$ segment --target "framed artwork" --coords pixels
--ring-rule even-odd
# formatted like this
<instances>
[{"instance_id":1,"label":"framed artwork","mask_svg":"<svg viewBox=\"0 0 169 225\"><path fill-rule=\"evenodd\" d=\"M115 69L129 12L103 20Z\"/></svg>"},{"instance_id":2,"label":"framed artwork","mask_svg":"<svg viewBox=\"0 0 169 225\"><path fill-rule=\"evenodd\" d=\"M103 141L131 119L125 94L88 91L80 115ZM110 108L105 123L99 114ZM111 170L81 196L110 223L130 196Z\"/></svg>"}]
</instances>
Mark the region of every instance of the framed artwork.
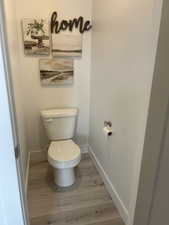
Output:
<instances>
[{"instance_id":1,"label":"framed artwork","mask_svg":"<svg viewBox=\"0 0 169 225\"><path fill-rule=\"evenodd\" d=\"M40 71L40 76L41 84L44 85L58 85L71 84L73 81L74 72L73 63L73 59L54 58L55 59L40 59L39 63Z\"/></svg>"},{"instance_id":2,"label":"framed artwork","mask_svg":"<svg viewBox=\"0 0 169 225\"><path fill-rule=\"evenodd\" d=\"M53 33L52 36L52 53L53 57L80 57L82 54L82 36L81 34L77 34L67 33L62 32L60 33Z\"/></svg>"},{"instance_id":3,"label":"framed artwork","mask_svg":"<svg viewBox=\"0 0 169 225\"><path fill-rule=\"evenodd\" d=\"M49 31L49 27L48 20L44 19L23 19L22 21L23 39L24 45L24 49L25 55L38 56L45 55L49 55L50 53L50 44Z\"/></svg>"}]
</instances>

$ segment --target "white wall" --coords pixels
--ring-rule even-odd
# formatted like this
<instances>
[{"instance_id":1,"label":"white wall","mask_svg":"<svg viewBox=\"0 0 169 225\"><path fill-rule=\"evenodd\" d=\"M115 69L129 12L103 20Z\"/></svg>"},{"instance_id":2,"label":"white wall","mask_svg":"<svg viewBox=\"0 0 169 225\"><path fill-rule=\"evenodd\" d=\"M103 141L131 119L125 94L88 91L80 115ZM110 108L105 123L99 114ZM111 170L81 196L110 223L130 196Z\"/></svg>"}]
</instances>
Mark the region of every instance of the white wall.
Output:
<instances>
[{"instance_id":1,"label":"white wall","mask_svg":"<svg viewBox=\"0 0 169 225\"><path fill-rule=\"evenodd\" d=\"M114 194L119 201L118 206L123 217L127 223L131 222L133 218L138 182L144 139L153 73L158 34L160 18L160 11L162 0L130 0L126 1L122 0L107 0L106 3L101 0L93 0L93 23L92 46L92 60L91 65L92 69L91 78L91 95L90 138L89 142L92 150L107 176L111 185L112 185ZM107 141L105 140L102 132L104 120L111 120L115 134Z\"/></svg>"},{"instance_id":2,"label":"white wall","mask_svg":"<svg viewBox=\"0 0 169 225\"><path fill-rule=\"evenodd\" d=\"M61 20L63 18L68 19L80 16L84 16L85 19L91 19L91 0L73 0L69 1L63 0L50 0L46 1L38 0L16 0L17 22L17 29L19 37L19 42L20 64L22 84L23 89L25 114L26 120L28 143L30 150L38 150L46 145L47 140L40 118L40 110L48 108L61 107L79 107L79 113L77 135L76 140L79 145L86 145L88 142L89 122L89 82L90 68L91 32L85 33L83 37L83 54L82 59L75 60L75 69L74 84L69 86L47 87L41 87L39 75L39 65L38 63L39 57L26 57L23 52L23 47L21 27L21 20L24 18L50 18L53 11L57 11Z\"/></svg>"},{"instance_id":3,"label":"white wall","mask_svg":"<svg viewBox=\"0 0 169 225\"><path fill-rule=\"evenodd\" d=\"M19 46L18 45L18 36L16 30L17 26L16 25L16 20L15 3L14 1L4 0L5 17L6 23L7 36L7 40L9 51L9 56L11 69L11 73L12 83L14 90L14 94L16 109L16 113L17 121L15 121L17 124L18 128L18 132L21 149L21 159L23 170L24 175L26 179L26 175L27 159L28 155L26 137L25 117L24 117L23 96L23 90L21 80L20 62L18 50Z\"/></svg>"}]
</instances>

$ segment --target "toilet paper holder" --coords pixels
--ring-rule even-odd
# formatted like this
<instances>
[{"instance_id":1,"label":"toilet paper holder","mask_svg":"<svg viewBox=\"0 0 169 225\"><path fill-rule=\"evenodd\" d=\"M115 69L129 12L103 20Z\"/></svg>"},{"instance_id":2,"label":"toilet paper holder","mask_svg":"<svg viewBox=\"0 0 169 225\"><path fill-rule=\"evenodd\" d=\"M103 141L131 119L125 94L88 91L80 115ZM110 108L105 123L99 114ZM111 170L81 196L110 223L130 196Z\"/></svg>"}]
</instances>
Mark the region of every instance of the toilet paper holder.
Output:
<instances>
[{"instance_id":1,"label":"toilet paper holder","mask_svg":"<svg viewBox=\"0 0 169 225\"><path fill-rule=\"evenodd\" d=\"M103 131L106 137L107 135L108 137L113 135L111 134L113 133L112 130L111 126L112 128L112 122L108 121L104 121L104 126Z\"/></svg>"},{"instance_id":2,"label":"toilet paper holder","mask_svg":"<svg viewBox=\"0 0 169 225\"><path fill-rule=\"evenodd\" d=\"M110 121L104 121L104 126L107 127L112 127L112 122Z\"/></svg>"}]
</instances>

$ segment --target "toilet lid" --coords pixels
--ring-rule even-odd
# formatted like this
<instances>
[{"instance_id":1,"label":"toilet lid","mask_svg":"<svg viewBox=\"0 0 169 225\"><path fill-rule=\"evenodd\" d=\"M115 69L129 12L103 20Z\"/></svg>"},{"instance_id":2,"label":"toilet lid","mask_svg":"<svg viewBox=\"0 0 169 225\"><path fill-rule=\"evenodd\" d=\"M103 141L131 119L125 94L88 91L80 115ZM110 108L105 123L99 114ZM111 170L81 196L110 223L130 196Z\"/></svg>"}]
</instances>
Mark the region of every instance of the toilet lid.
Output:
<instances>
[{"instance_id":1,"label":"toilet lid","mask_svg":"<svg viewBox=\"0 0 169 225\"><path fill-rule=\"evenodd\" d=\"M60 162L64 162L73 160L79 157L80 153L80 148L71 140L65 140L63 141L57 141L51 142L48 152L48 156L54 160Z\"/></svg>"}]
</instances>

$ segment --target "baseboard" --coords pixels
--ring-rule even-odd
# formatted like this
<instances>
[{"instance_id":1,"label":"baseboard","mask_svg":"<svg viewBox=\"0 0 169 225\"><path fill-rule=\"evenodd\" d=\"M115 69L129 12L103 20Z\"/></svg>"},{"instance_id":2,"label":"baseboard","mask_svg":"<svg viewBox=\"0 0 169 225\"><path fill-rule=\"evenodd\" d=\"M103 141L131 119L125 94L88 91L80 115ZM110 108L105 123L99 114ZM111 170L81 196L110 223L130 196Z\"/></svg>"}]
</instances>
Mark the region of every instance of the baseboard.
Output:
<instances>
[{"instance_id":1,"label":"baseboard","mask_svg":"<svg viewBox=\"0 0 169 225\"><path fill-rule=\"evenodd\" d=\"M30 151L30 153L29 160L31 164L34 163L32 164L36 163L46 160L47 160L47 149L41 148L43 149L39 149L32 151ZM84 145L81 145L79 146L82 154L86 153L88 152L88 148L89 148L88 144Z\"/></svg>"},{"instance_id":2,"label":"baseboard","mask_svg":"<svg viewBox=\"0 0 169 225\"><path fill-rule=\"evenodd\" d=\"M130 224L129 223L129 215L128 211L120 198L120 197L112 184L108 176L104 170L98 159L90 146L89 146L88 150L89 154L95 165L98 170L99 173L102 178L105 185L112 199L120 214L122 218L126 225Z\"/></svg>"},{"instance_id":3,"label":"baseboard","mask_svg":"<svg viewBox=\"0 0 169 225\"><path fill-rule=\"evenodd\" d=\"M27 162L26 171L25 184L25 192L27 195L28 184L29 174L30 160L30 152L28 152L28 157Z\"/></svg>"},{"instance_id":4,"label":"baseboard","mask_svg":"<svg viewBox=\"0 0 169 225\"><path fill-rule=\"evenodd\" d=\"M38 153L42 152L47 151L47 150L49 146L50 145L46 145L45 147L37 149L31 149L30 152L33 153ZM83 144L85 145L79 145L80 148L82 153L87 153L89 148L89 145L87 144Z\"/></svg>"},{"instance_id":5,"label":"baseboard","mask_svg":"<svg viewBox=\"0 0 169 225\"><path fill-rule=\"evenodd\" d=\"M81 145L79 146L81 150L82 155L84 153L88 153L89 149L89 145L87 144L83 145Z\"/></svg>"}]
</instances>

